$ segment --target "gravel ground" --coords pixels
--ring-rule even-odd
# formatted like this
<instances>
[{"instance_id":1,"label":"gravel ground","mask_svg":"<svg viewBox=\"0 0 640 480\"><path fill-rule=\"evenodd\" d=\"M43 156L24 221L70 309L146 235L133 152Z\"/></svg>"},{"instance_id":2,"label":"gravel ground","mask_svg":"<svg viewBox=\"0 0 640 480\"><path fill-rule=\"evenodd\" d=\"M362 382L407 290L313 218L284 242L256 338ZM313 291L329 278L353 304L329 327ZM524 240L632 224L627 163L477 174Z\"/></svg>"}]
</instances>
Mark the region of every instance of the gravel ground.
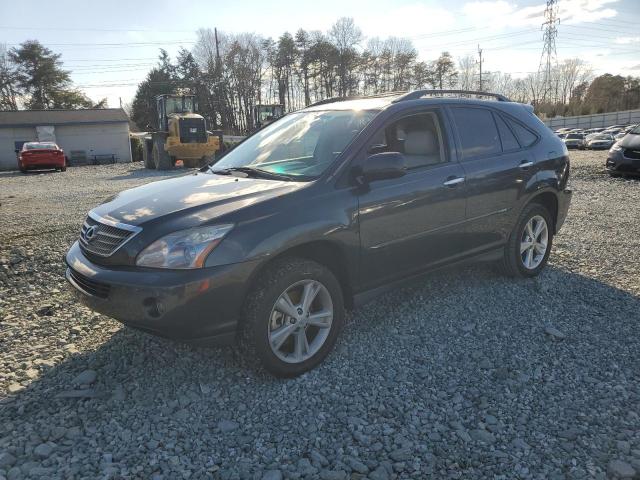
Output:
<instances>
[{"instance_id":1,"label":"gravel ground","mask_svg":"<svg viewBox=\"0 0 640 480\"><path fill-rule=\"evenodd\" d=\"M640 248L640 180L610 178L603 173L604 153L576 152L572 154L574 199L567 223L556 239L549 266L537 280L507 281L485 265L445 271L383 297L353 313L333 353L321 367L295 380L277 380L249 369L235 349L206 349L181 345L130 330L75 303L63 280L62 256L77 234L86 212L98 202L123 189L177 174L144 171L137 165L70 168L66 173L29 174L0 173L0 480L24 478L135 478L310 479L474 478L515 479L640 478L640 276L637 265Z\"/></svg>"}]
</instances>

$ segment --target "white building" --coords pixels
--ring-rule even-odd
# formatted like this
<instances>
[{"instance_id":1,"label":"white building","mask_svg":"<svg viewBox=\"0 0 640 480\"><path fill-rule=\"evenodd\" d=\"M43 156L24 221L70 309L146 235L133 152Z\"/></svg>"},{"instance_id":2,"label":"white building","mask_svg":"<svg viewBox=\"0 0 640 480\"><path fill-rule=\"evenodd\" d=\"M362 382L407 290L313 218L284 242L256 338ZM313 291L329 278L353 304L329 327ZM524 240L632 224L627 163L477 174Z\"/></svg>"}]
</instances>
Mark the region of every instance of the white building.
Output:
<instances>
[{"instance_id":1,"label":"white building","mask_svg":"<svg viewBox=\"0 0 640 480\"><path fill-rule=\"evenodd\" d=\"M129 134L129 118L122 108L114 109L46 110L0 111L0 170L18 169L15 150L21 148L23 143L33 141L53 141L63 149L70 165L97 163L105 163L110 161L123 162L132 162Z\"/></svg>"}]
</instances>

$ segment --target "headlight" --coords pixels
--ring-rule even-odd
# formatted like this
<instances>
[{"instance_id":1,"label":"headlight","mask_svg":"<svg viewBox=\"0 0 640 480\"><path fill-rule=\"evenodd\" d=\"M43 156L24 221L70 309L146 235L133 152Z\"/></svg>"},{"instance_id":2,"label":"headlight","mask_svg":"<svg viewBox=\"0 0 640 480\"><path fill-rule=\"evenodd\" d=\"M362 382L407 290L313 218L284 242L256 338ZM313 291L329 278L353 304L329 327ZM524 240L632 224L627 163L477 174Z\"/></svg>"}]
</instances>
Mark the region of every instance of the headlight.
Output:
<instances>
[{"instance_id":1,"label":"headlight","mask_svg":"<svg viewBox=\"0 0 640 480\"><path fill-rule=\"evenodd\" d=\"M612 152L621 151L622 149L622 147L616 143L610 148L611 153Z\"/></svg>"},{"instance_id":2,"label":"headlight","mask_svg":"<svg viewBox=\"0 0 640 480\"><path fill-rule=\"evenodd\" d=\"M169 234L153 242L140 253L136 260L136 265L147 267L175 269L183 269L202 268L207 256L233 227L231 224L214 226L200 227L180 231Z\"/></svg>"}]
</instances>

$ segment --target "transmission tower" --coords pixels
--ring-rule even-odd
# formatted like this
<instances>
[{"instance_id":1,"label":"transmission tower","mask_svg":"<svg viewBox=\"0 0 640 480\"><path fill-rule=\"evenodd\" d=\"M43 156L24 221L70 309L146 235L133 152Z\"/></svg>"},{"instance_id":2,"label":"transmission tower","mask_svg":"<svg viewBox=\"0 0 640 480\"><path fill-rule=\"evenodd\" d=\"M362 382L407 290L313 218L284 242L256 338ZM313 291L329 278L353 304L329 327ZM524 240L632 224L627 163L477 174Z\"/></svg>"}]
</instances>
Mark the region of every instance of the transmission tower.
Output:
<instances>
[{"instance_id":1,"label":"transmission tower","mask_svg":"<svg viewBox=\"0 0 640 480\"><path fill-rule=\"evenodd\" d=\"M544 15L544 21L542 25L544 44L538 71L538 78L542 79L541 84L542 102L545 102L555 90L555 81L553 77L553 71L557 64L556 39L558 32L557 26L560 21L558 17L558 4L557 0L547 0Z\"/></svg>"}]
</instances>

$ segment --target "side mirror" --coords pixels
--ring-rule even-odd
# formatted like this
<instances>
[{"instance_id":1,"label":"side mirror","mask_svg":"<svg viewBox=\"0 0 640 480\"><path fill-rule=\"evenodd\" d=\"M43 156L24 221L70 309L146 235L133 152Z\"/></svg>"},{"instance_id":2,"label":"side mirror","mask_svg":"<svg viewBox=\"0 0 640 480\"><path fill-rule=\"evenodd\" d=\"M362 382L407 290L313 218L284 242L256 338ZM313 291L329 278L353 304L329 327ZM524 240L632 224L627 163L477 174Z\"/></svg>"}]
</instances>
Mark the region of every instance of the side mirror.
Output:
<instances>
[{"instance_id":1,"label":"side mirror","mask_svg":"<svg viewBox=\"0 0 640 480\"><path fill-rule=\"evenodd\" d=\"M406 174L406 168L404 155L397 152L384 152L368 156L362 167L362 175L367 182L401 177Z\"/></svg>"},{"instance_id":2,"label":"side mirror","mask_svg":"<svg viewBox=\"0 0 640 480\"><path fill-rule=\"evenodd\" d=\"M19 149L15 149L14 151L17 155L18 153L19 155L20 151Z\"/></svg>"}]
</instances>

